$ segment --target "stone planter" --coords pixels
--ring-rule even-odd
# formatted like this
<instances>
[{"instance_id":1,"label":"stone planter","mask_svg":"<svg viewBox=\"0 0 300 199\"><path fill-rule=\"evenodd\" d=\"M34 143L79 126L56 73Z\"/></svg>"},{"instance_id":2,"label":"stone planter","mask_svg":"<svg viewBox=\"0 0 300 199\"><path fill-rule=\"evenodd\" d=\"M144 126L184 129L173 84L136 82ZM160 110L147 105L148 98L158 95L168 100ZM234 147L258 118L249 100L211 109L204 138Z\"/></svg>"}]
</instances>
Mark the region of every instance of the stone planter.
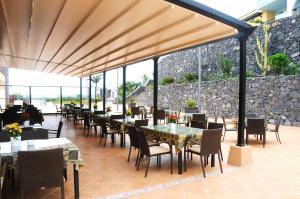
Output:
<instances>
[{"instance_id":1,"label":"stone planter","mask_svg":"<svg viewBox=\"0 0 300 199\"><path fill-rule=\"evenodd\" d=\"M198 113L199 111L198 107L193 108L185 107L184 109L185 113Z\"/></svg>"}]
</instances>

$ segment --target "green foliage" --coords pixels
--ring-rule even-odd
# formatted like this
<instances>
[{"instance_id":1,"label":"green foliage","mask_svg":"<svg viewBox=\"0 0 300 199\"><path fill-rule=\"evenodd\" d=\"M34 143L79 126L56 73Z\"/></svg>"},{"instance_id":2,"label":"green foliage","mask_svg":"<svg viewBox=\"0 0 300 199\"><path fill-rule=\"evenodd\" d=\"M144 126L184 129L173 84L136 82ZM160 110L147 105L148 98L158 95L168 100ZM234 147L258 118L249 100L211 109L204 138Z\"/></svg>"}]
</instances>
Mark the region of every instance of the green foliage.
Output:
<instances>
[{"instance_id":1,"label":"green foliage","mask_svg":"<svg viewBox=\"0 0 300 199\"><path fill-rule=\"evenodd\" d=\"M270 67L268 61L268 43L271 36L271 33L269 33L269 26L265 24L263 27L264 34L264 38L263 41L260 41L258 35L256 38L257 46L258 48L258 52L256 52L255 53L256 61L258 65L262 72L262 75L265 76L267 75L267 73L270 69ZM258 56L258 53L259 53L260 56Z\"/></svg>"},{"instance_id":2,"label":"green foliage","mask_svg":"<svg viewBox=\"0 0 300 199\"><path fill-rule=\"evenodd\" d=\"M127 81L126 84L126 96L130 96L128 95L130 94L139 87L143 85L142 84L141 82ZM122 96L123 94L123 85L121 84L118 88L118 96Z\"/></svg>"},{"instance_id":3,"label":"green foliage","mask_svg":"<svg viewBox=\"0 0 300 199\"><path fill-rule=\"evenodd\" d=\"M91 77L91 81L95 84L95 97L94 97L96 105L100 97L98 95L97 97L97 92L98 88L97 90L98 84L102 78L103 76L103 74L97 74L99 75L94 75Z\"/></svg>"},{"instance_id":4,"label":"green foliage","mask_svg":"<svg viewBox=\"0 0 300 199\"><path fill-rule=\"evenodd\" d=\"M300 75L300 63L297 64L292 62L284 69L284 72L283 70L284 75Z\"/></svg>"},{"instance_id":5,"label":"green foliage","mask_svg":"<svg viewBox=\"0 0 300 199\"><path fill-rule=\"evenodd\" d=\"M189 83L192 83L197 81L198 79L198 75L193 73L186 73L184 74L183 75L184 79Z\"/></svg>"},{"instance_id":6,"label":"green foliage","mask_svg":"<svg viewBox=\"0 0 300 199\"><path fill-rule=\"evenodd\" d=\"M174 78L170 76L166 76L168 77L164 77L160 83L162 85L168 85L174 82Z\"/></svg>"},{"instance_id":7,"label":"green foliage","mask_svg":"<svg viewBox=\"0 0 300 199\"><path fill-rule=\"evenodd\" d=\"M178 84L181 84L186 83L185 79L181 78L175 82Z\"/></svg>"},{"instance_id":8,"label":"green foliage","mask_svg":"<svg viewBox=\"0 0 300 199\"><path fill-rule=\"evenodd\" d=\"M253 77L254 77L254 72L252 70L248 69L246 71L246 77L250 78Z\"/></svg>"},{"instance_id":9,"label":"green foliage","mask_svg":"<svg viewBox=\"0 0 300 199\"><path fill-rule=\"evenodd\" d=\"M272 70L277 74L282 74L287 66L289 65L290 61L287 55L283 53L277 53L275 54L270 56L269 59L269 63L270 65Z\"/></svg>"},{"instance_id":10,"label":"green foliage","mask_svg":"<svg viewBox=\"0 0 300 199\"><path fill-rule=\"evenodd\" d=\"M259 24L263 24L264 22L262 18L256 18L252 20L249 22Z\"/></svg>"},{"instance_id":11,"label":"green foliage","mask_svg":"<svg viewBox=\"0 0 300 199\"><path fill-rule=\"evenodd\" d=\"M215 81L222 80L223 79L222 75L218 74L209 74L207 79L209 80L207 81Z\"/></svg>"},{"instance_id":12,"label":"green foliage","mask_svg":"<svg viewBox=\"0 0 300 199\"><path fill-rule=\"evenodd\" d=\"M190 99L186 101L186 106L189 108L195 108L197 104L195 100Z\"/></svg>"},{"instance_id":13,"label":"green foliage","mask_svg":"<svg viewBox=\"0 0 300 199\"><path fill-rule=\"evenodd\" d=\"M219 65L222 72L223 78L227 79L228 78L232 76L232 69L233 63L232 59L228 58L226 58L226 57L222 55L218 55L217 60L218 65Z\"/></svg>"},{"instance_id":14,"label":"green foliage","mask_svg":"<svg viewBox=\"0 0 300 199\"><path fill-rule=\"evenodd\" d=\"M143 76L142 74L142 85L145 86L146 86L147 82L148 82L149 78L145 73Z\"/></svg>"}]
</instances>

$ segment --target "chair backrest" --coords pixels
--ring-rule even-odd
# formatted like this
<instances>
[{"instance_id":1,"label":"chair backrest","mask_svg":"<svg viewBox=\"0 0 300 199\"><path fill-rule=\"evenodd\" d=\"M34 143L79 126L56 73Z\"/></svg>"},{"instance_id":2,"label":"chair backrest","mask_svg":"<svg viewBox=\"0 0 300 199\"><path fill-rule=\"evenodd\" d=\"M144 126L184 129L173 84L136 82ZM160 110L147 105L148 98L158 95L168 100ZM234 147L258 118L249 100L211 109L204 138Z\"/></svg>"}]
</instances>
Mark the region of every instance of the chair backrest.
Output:
<instances>
[{"instance_id":1,"label":"chair backrest","mask_svg":"<svg viewBox=\"0 0 300 199\"><path fill-rule=\"evenodd\" d=\"M136 115L140 115L140 108L138 107L131 107L132 116L134 117Z\"/></svg>"},{"instance_id":2,"label":"chair backrest","mask_svg":"<svg viewBox=\"0 0 300 199\"><path fill-rule=\"evenodd\" d=\"M220 149L221 139L222 133L222 129L212 129L208 130L204 130L202 136L200 148L201 148L200 151L201 155L205 156L208 155L214 154L218 154L218 153Z\"/></svg>"},{"instance_id":3,"label":"chair backrest","mask_svg":"<svg viewBox=\"0 0 300 199\"><path fill-rule=\"evenodd\" d=\"M106 121L107 122L105 118L99 118L99 120L98 120L103 134L106 135L107 135L108 131L107 132L107 127L106 123L107 125Z\"/></svg>"},{"instance_id":4,"label":"chair backrest","mask_svg":"<svg viewBox=\"0 0 300 199\"><path fill-rule=\"evenodd\" d=\"M156 113L157 119L160 120L165 120L165 110L157 110Z\"/></svg>"},{"instance_id":5,"label":"chair backrest","mask_svg":"<svg viewBox=\"0 0 300 199\"><path fill-rule=\"evenodd\" d=\"M223 124L221 123L209 122L208 125L207 129L223 129Z\"/></svg>"},{"instance_id":6,"label":"chair backrest","mask_svg":"<svg viewBox=\"0 0 300 199\"><path fill-rule=\"evenodd\" d=\"M8 134L4 132L0 132L0 142L9 142L10 140L10 138Z\"/></svg>"},{"instance_id":7,"label":"chair backrest","mask_svg":"<svg viewBox=\"0 0 300 199\"><path fill-rule=\"evenodd\" d=\"M42 187L54 187L63 185L63 171L64 165L63 152L63 148L58 148L54 149L47 150L27 151L18 151L18 162L20 185L23 191L29 190L38 189Z\"/></svg>"},{"instance_id":8,"label":"chair backrest","mask_svg":"<svg viewBox=\"0 0 300 199\"><path fill-rule=\"evenodd\" d=\"M247 118L252 118L250 119L254 118L257 118L257 114L255 113L246 113L245 116Z\"/></svg>"},{"instance_id":9,"label":"chair backrest","mask_svg":"<svg viewBox=\"0 0 300 199\"><path fill-rule=\"evenodd\" d=\"M138 148L139 148L138 138L137 137L136 130L135 126L128 126L126 127L130 140L131 147L132 146Z\"/></svg>"},{"instance_id":10,"label":"chair backrest","mask_svg":"<svg viewBox=\"0 0 300 199\"><path fill-rule=\"evenodd\" d=\"M137 129L136 130L137 138L139 145L139 147L141 151L141 153L147 156L150 156L150 152L149 147L146 136L144 132L144 131Z\"/></svg>"},{"instance_id":11,"label":"chair backrest","mask_svg":"<svg viewBox=\"0 0 300 199\"><path fill-rule=\"evenodd\" d=\"M105 114L107 112L103 111L94 111L94 114Z\"/></svg>"},{"instance_id":12,"label":"chair backrest","mask_svg":"<svg viewBox=\"0 0 300 199\"><path fill-rule=\"evenodd\" d=\"M60 138L63 125L63 123L64 122L60 121L58 127L57 133L56 137L59 138Z\"/></svg>"},{"instance_id":13,"label":"chair backrest","mask_svg":"<svg viewBox=\"0 0 300 199\"><path fill-rule=\"evenodd\" d=\"M48 131L47 129L43 129L37 128L39 129L27 130L23 131L21 135L21 140L29 140L42 139L46 139L50 138L48 136Z\"/></svg>"},{"instance_id":14,"label":"chair backrest","mask_svg":"<svg viewBox=\"0 0 300 199\"><path fill-rule=\"evenodd\" d=\"M126 117L123 115L112 115L109 117L113 120L114 119L123 119Z\"/></svg>"},{"instance_id":15,"label":"chair backrest","mask_svg":"<svg viewBox=\"0 0 300 199\"><path fill-rule=\"evenodd\" d=\"M83 117L84 119L84 124L85 128L87 125L89 128L90 124L90 114L88 113L84 113Z\"/></svg>"},{"instance_id":16,"label":"chair backrest","mask_svg":"<svg viewBox=\"0 0 300 199\"><path fill-rule=\"evenodd\" d=\"M247 119L247 126L246 130L247 134L264 134L265 132L265 123L264 119Z\"/></svg>"},{"instance_id":17,"label":"chair backrest","mask_svg":"<svg viewBox=\"0 0 300 199\"><path fill-rule=\"evenodd\" d=\"M191 127L195 128L206 129L206 127L204 121L191 120Z\"/></svg>"},{"instance_id":18,"label":"chair backrest","mask_svg":"<svg viewBox=\"0 0 300 199\"><path fill-rule=\"evenodd\" d=\"M149 120L147 119L145 120L135 120L135 125L133 125L137 128L140 128L142 126L148 126Z\"/></svg>"},{"instance_id":19,"label":"chair backrest","mask_svg":"<svg viewBox=\"0 0 300 199\"><path fill-rule=\"evenodd\" d=\"M192 120L203 121L205 122L206 120L206 115L204 114L193 114L192 116Z\"/></svg>"}]
</instances>

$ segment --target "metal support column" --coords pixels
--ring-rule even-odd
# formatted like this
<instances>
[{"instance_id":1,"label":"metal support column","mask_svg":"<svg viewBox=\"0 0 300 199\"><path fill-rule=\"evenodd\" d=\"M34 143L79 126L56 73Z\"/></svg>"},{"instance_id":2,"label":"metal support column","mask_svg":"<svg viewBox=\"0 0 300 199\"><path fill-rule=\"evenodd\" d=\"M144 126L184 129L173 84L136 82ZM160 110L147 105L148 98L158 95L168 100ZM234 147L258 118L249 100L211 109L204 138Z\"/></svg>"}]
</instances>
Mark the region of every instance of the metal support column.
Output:
<instances>
[{"instance_id":1,"label":"metal support column","mask_svg":"<svg viewBox=\"0 0 300 199\"><path fill-rule=\"evenodd\" d=\"M126 109L126 66L123 66L123 93L122 98L123 110L123 114L125 117Z\"/></svg>"},{"instance_id":2,"label":"metal support column","mask_svg":"<svg viewBox=\"0 0 300 199\"><path fill-rule=\"evenodd\" d=\"M80 78L80 107L83 107L82 98L82 78Z\"/></svg>"},{"instance_id":3,"label":"metal support column","mask_svg":"<svg viewBox=\"0 0 300 199\"><path fill-rule=\"evenodd\" d=\"M60 86L60 108L62 108L62 99L63 101L62 96L62 86Z\"/></svg>"},{"instance_id":4,"label":"metal support column","mask_svg":"<svg viewBox=\"0 0 300 199\"><path fill-rule=\"evenodd\" d=\"M32 95L31 90L31 86L29 86L29 102L30 106L32 102Z\"/></svg>"},{"instance_id":5,"label":"metal support column","mask_svg":"<svg viewBox=\"0 0 300 199\"><path fill-rule=\"evenodd\" d=\"M154 113L153 118L153 124L156 125L157 125L157 117L158 101L158 61L159 57L155 57L153 58L154 68L154 74L153 72L154 79L153 96L154 97L153 100L153 109L154 107L153 115Z\"/></svg>"},{"instance_id":6,"label":"metal support column","mask_svg":"<svg viewBox=\"0 0 300 199\"><path fill-rule=\"evenodd\" d=\"M103 74L103 111L105 111L106 103L106 71L104 71Z\"/></svg>"},{"instance_id":7,"label":"metal support column","mask_svg":"<svg viewBox=\"0 0 300 199\"><path fill-rule=\"evenodd\" d=\"M245 109L246 89L246 42L248 35L243 33L239 39L240 45L240 65L239 84L239 104L238 123L238 129L237 146L241 146L240 147L245 145L244 140L245 119Z\"/></svg>"},{"instance_id":8,"label":"metal support column","mask_svg":"<svg viewBox=\"0 0 300 199\"><path fill-rule=\"evenodd\" d=\"M89 101L88 99L89 103L89 108L91 111L92 105L92 101L91 97L92 93L90 92L92 92L92 88L91 83L92 82L91 79L91 74L89 77Z\"/></svg>"}]
</instances>

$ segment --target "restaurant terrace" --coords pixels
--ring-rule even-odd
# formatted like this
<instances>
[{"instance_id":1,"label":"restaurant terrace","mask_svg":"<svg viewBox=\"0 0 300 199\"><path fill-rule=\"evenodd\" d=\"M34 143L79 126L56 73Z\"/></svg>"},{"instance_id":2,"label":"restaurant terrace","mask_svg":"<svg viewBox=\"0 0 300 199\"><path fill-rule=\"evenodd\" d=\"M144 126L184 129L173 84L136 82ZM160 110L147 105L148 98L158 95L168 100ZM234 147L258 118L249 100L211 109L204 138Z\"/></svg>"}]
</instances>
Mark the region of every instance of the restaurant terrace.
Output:
<instances>
[{"instance_id":1,"label":"restaurant terrace","mask_svg":"<svg viewBox=\"0 0 300 199\"><path fill-rule=\"evenodd\" d=\"M2 80L1 90L5 97L1 97L1 124L0 143L1 171L1 198L186 198L300 198L300 181L298 175L300 171L298 166L300 159L298 154L299 128L289 125L282 119L269 121L270 117L264 117L262 112L248 113L246 106L248 84L247 67L248 51L247 40L256 27L193 0L13 0L2 0L0 9L1 31L0 63L2 67L54 74L78 79L77 84L69 86L55 85L50 86L36 85L10 85ZM166 97L159 77L161 60L170 55L231 39L238 44L237 107L230 106L237 114L233 116L225 115L215 109L214 114L201 110L202 102L188 95L187 107L173 108L165 98L163 106L159 101L161 96ZM151 71L149 77L145 74L140 83L133 83L132 76L142 70ZM196 82L198 90L192 91L200 98L201 82L199 73ZM43 96L44 92L53 95L51 99ZM9 76L3 72L4 80ZM11 95L13 88L17 94ZM300 81L296 74L295 81ZM152 94L142 94L147 91Z\"/></svg>"}]
</instances>

